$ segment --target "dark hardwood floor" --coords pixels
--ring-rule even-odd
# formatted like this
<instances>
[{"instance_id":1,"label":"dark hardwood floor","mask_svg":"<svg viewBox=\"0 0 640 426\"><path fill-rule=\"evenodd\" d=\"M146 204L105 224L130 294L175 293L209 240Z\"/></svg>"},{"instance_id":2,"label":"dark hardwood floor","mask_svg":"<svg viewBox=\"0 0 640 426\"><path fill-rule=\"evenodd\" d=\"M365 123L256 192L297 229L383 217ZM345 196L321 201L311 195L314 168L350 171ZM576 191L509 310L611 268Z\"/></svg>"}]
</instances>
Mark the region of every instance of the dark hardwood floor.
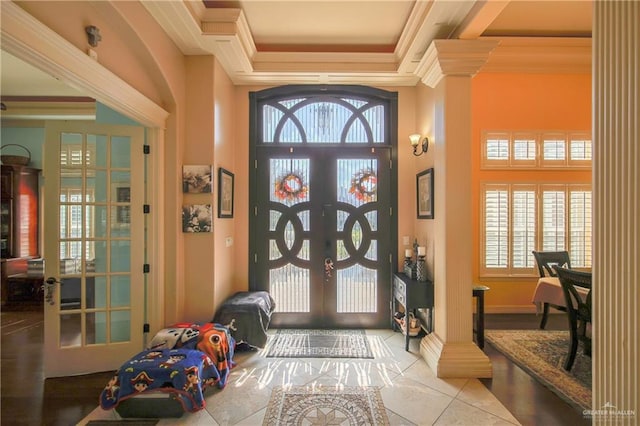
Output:
<instances>
[{"instance_id":1,"label":"dark hardwood floor","mask_svg":"<svg viewBox=\"0 0 640 426\"><path fill-rule=\"evenodd\" d=\"M15 425L74 425L97 407L99 394L111 376L113 372L43 380L43 360L45 356L42 346L44 332L41 311L9 311L3 310L0 317L2 333L1 342L1 412L0 423ZM485 344L485 352L493 363L493 378L480 380L513 414L524 425L585 425L590 424L578 410L569 405L506 358L489 344ZM540 318L532 314L506 315L489 314L485 319L487 329L536 329ZM566 329L566 319L563 314L551 315L546 329Z\"/></svg>"}]
</instances>

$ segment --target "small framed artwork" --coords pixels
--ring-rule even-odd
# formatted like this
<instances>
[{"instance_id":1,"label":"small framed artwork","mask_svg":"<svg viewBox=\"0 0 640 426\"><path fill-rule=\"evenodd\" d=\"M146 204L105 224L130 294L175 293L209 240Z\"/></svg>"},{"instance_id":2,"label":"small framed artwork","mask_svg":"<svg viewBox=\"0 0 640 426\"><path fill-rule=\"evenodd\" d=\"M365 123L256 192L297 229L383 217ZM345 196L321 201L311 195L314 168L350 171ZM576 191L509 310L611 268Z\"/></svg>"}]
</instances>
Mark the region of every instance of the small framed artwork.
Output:
<instances>
[{"instance_id":1,"label":"small framed artwork","mask_svg":"<svg viewBox=\"0 0 640 426\"><path fill-rule=\"evenodd\" d=\"M212 206L209 204L191 204L189 205L183 205L182 212L182 228L184 233L191 233L212 232Z\"/></svg>"},{"instance_id":2,"label":"small framed artwork","mask_svg":"<svg viewBox=\"0 0 640 426\"><path fill-rule=\"evenodd\" d=\"M430 168L421 172L416 175L417 191L417 219L434 219L434 168Z\"/></svg>"},{"instance_id":3,"label":"small framed artwork","mask_svg":"<svg viewBox=\"0 0 640 426\"><path fill-rule=\"evenodd\" d=\"M183 193L211 193L213 180L212 169L212 165L183 165L183 172L182 180L183 188Z\"/></svg>"},{"instance_id":4,"label":"small framed artwork","mask_svg":"<svg viewBox=\"0 0 640 426\"><path fill-rule=\"evenodd\" d=\"M223 168L219 168L218 175L218 189L219 193L218 202L218 218L233 218L234 190L234 174Z\"/></svg>"}]
</instances>

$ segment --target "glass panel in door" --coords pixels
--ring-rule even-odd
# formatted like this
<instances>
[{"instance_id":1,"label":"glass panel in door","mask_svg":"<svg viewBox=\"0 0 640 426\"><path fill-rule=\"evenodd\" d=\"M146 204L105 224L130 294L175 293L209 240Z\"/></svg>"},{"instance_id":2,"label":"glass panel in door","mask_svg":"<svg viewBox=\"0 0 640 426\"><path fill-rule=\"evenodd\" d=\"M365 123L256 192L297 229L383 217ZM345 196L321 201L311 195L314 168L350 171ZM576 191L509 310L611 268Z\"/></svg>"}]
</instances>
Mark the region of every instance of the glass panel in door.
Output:
<instances>
[{"instance_id":1,"label":"glass panel in door","mask_svg":"<svg viewBox=\"0 0 640 426\"><path fill-rule=\"evenodd\" d=\"M102 126L89 123L48 123L45 165L46 179L45 211L58 213L45 215L45 260L46 276L59 282L48 286L45 307L45 346L49 355L45 361L45 370L48 377L94 371L104 371L116 368L133 353L142 349L142 330L144 291L142 270L143 242L142 197L144 190L143 167L131 167L142 162L143 129L129 126ZM139 215L130 214L138 210Z\"/></svg>"}]
</instances>

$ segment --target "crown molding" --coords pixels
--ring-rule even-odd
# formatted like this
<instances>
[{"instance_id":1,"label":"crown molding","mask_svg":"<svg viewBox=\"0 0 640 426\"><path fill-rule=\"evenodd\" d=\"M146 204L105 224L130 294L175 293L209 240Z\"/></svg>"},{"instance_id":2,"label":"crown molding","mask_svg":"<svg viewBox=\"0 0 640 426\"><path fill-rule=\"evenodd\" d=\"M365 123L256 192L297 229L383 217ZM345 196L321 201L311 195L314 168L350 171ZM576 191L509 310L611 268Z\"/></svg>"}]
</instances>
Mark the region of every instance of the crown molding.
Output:
<instances>
[{"instance_id":1,"label":"crown molding","mask_svg":"<svg viewBox=\"0 0 640 426\"><path fill-rule=\"evenodd\" d=\"M95 120L96 116L96 110L95 101L89 103L85 101L80 102L70 101L19 101L12 100L8 101L2 101L7 105L7 110L2 112L2 119L45 120Z\"/></svg>"},{"instance_id":2,"label":"crown molding","mask_svg":"<svg viewBox=\"0 0 640 426\"><path fill-rule=\"evenodd\" d=\"M2 49L49 74L82 93L93 98L144 125L163 128L168 112L163 109L109 70L92 59L65 39L11 1L1 1L2 26L0 30L0 37Z\"/></svg>"},{"instance_id":3,"label":"crown molding","mask_svg":"<svg viewBox=\"0 0 640 426\"><path fill-rule=\"evenodd\" d=\"M202 2L178 1L141 2L186 55L212 54L218 59L233 83L237 85L260 84L308 84L315 83L391 85L414 85L421 80L429 85L436 85L443 75L474 75L478 72L588 72L591 58L590 40L538 38L509 38L451 39L451 25L460 22L459 35L466 37L474 36L504 8L504 3L476 5L462 3L453 9L447 2L415 2L393 53L375 52L362 52L258 51L243 11L236 8L219 8L207 9ZM461 21L469 13L474 15L466 21Z\"/></svg>"},{"instance_id":4,"label":"crown molding","mask_svg":"<svg viewBox=\"0 0 640 426\"><path fill-rule=\"evenodd\" d=\"M546 73L591 73L592 59L592 38L524 37L484 37L479 40L500 42L498 46L494 49L483 67L481 72Z\"/></svg>"},{"instance_id":5,"label":"crown molding","mask_svg":"<svg viewBox=\"0 0 640 426\"><path fill-rule=\"evenodd\" d=\"M482 67L486 62L492 50L498 45L498 41L492 40L434 40L431 44L418 66L416 70L416 74L421 77L422 82L431 87L436 87L443 77L449 75L455 75L474 76Z\"/></svg>"}]
</instances>

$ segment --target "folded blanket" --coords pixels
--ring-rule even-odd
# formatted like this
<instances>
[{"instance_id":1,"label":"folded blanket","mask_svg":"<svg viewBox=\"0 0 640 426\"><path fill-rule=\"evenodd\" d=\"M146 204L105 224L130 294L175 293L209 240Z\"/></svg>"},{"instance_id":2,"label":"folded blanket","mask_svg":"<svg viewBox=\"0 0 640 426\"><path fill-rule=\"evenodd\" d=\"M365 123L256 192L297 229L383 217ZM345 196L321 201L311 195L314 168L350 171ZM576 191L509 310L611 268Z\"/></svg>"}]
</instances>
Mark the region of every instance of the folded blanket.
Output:
<instances>
[{"instance_id":1,"label":"folded blanket","mask_svg":"<svg viewBox=\"0 0 640 426\"><path fill-rule=\"evenodd\" d=\"M208 355L199 350L181 349L164 349L160 350L149 350L141 352L122 365L100 394L100 404L103 409L113 409L123 400L145 393L156 392L162 392L171 393L175 399L179 401L185 411L190 412L197 411L205 407L205 402L203 393L206 388L215 384L219 385L221 376L215 364Z\"/></svg>"}]
</instances>

